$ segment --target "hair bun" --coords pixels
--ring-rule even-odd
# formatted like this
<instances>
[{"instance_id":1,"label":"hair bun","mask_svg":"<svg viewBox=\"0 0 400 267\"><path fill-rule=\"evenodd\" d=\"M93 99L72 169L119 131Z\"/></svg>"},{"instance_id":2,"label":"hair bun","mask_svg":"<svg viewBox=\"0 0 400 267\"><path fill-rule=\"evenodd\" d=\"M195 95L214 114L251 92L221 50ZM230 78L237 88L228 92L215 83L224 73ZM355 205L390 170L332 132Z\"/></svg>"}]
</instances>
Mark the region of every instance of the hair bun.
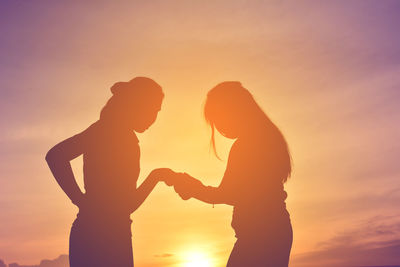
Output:
<instances>
[{"instance_id":1,"label":"hair bun","mask_svg":"<svg viewBox=\"0 0 400 267\"><path fill-rule=\"evenodd\" d=\"M163 95L162 91L161 86L156 83L156 82L149 78L143 77L137 77L127 82L116 82L110 89L113 95L120 95L133 96L137 97L139 92L140 93L150 95Z\"/></svg>"},{"instance_id":2,"label":"hair bun","mask_svg":"<svg viewBox=\"0 0 400 267\"><path fill-rule=\"evenodd\" d=\"M121 94L121 92L125 91L126 85L128 83L124 82L116 82L110 89L113 95Z\"/></svg>"}]
</instances>

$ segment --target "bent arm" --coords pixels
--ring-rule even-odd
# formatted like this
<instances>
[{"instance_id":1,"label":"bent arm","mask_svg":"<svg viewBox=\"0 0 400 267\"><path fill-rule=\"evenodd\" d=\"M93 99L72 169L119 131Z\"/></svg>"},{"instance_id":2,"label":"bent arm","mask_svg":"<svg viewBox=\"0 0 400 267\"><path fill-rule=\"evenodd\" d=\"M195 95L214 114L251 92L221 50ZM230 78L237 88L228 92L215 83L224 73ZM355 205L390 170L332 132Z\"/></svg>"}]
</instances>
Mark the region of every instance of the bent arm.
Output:
<instances>
[{"instance_id":1,"label":"bent arm","mask_svg":"<svg viewBox=\"0 0 400 267\"><path fill-rule=\"evenodd\" d=\"M234 198L225 192L219 187L206 186L202 185L202 187L198 189L198 191L193 194L193 197L201 201L211 204L221 204L234 205L235 203Z\"/></svg>"},{"instance_id":2,"label":"bent arm","mask_svg":"<svg viewBox=\"0 0 400 267\"><path fill-rule=\"evenodd\" d=\"M48 151L45 158L50 169L55 179L62 189L70 199L72 203L78 206L82 200L84 195L80 189L75 179L70 162L73 159L77 157L83 153L82 134L79 134L74 136L63 141L56 145Z\"/></svg>"},{"instance_id":3,"label":"bent arm","mask_svg":"<svg viewBox=\"0 0 400 267\"><path fill-rule=\"evenodd\" d=\"M192 197L204 202L212 204L221 204L236 205L238 198L238 194L242 190L241 178L241 174L245 168L243 162L247 158L241 155L243 154L242 150L239 146L237 140L233 145L230 152L226 169L219 187L205 186L198 180L185 173L181 173L182 177L175 187L176 191L180 194L183 199L188 199Z\"/></svg>"},{"instance_id":4,"label":"bent arm","mask_svg":"<svg viewBox=\"0 0 400 267\"><path fill-rule=\"evenodd\" d=\"M136 190L134 194L134 198L131 204L132 204L131 208L131 212L133 212L139 208L144 202L153 190L157 184L158 180L152 171L149 175L145 180Z\"/></svg>"},{"instance_id":5,"label":"bent arm","mask_svg":"<svg viewBox=\"0 0 400 267\"><path fill-rule=\"evenodd\" d=\"M140 207L147 198L159 181L163 181L167 183L168 185L172 185L172 184L176 177L174 176L177 174L170 169L168 168L157 168L159 169L154 169L136 191L134 197L134 199L132 203L132 212L133 212Z\"/></svg>"},{"instance_id":6,"label":"bent arm","mask_svg":"<svg viewBox=\"0 0 400 267\"><path fill-rule=\"evenodd\" d=\"M205 186L198 180L185 173L181 173L182 176L179 182L176 182L175 189L180 195L184 199L188 199L192 197L209 204L222 204L235 205L235 199L233 194L223 186L223 182L219 187Z\"/></svg>"}]
</instances>

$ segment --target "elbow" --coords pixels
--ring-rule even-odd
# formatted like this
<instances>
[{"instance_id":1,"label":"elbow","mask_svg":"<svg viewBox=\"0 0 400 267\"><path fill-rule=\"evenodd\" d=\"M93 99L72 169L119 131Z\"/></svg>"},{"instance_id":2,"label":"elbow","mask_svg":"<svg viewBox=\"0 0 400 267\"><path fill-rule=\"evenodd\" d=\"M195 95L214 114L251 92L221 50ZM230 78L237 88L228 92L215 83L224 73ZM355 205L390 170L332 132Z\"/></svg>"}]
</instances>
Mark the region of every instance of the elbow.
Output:
<instances>
[{"instance_id":1,"label":"elbow","mask_svg":"<svg viewBox=\"0 0 400 267\"><path fill-rule=\"evenodd\" d=\"M56 153L54 147L52 148L46 153L45 158L46 162L49 164L53 163L55 160L57 156L56 157Z\"/></svg>"},{"instance_id":2,"label":"elbow","mask_svg":"<svg viewBox=\"0 0 400 267\"><path fill-rule=\"evenodd\" d=\"M51 151L48 151L45 156L45 160L49 165L51 163L53 159L53 155L52 155Z\"/></svg>"}]
</instances>

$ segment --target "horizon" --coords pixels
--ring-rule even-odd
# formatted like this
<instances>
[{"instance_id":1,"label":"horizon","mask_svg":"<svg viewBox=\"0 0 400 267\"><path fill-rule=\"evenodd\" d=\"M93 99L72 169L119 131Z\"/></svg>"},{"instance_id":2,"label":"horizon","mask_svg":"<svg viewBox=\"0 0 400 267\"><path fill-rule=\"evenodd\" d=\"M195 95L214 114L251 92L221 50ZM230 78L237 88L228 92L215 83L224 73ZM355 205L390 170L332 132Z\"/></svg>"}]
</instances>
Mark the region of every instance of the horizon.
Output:
<instances>
[{"instance_id":1,"label":"horizon","mask_svg":"<svg viewBox=\"0 0 400 267\"><path fill-rule=\"evenodd\" d=\"M64 255L61 255L55 259L45 259L41 260L39 264L37 265L28 265L30 266L25 265L21 265L17 263L12 263L6 264L2 261L2 259L0 259L0 267L7 267L7 266L12 267L66 267L68 266L67 261L68 263L68 255L66 254L62 254ZM361 266L340 266L343 267L400 267L400 265L373 265L375 266L369 265L365 265ZM4 266L1 264L4 264ZM326 266L329 267L331 266Z\"/></svg>"}]
</instances>

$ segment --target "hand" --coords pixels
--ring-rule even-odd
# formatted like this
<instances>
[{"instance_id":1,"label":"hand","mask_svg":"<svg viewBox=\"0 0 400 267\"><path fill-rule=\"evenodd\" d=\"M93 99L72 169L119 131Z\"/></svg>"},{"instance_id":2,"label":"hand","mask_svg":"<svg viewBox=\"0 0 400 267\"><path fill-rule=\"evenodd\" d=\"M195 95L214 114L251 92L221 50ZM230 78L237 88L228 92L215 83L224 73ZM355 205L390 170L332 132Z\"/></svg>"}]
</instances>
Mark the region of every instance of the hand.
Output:
<instances>
[{"instance_id":1,"label":"hand","mask_svg":"<svg viewBox=\"0 0 400 267\"><path fill-rule=\"evenodd\" d=\"M159 169L154 169L150 174L150 176L159 181L161 181L165 182L168 186L172 186L177 178L178 173L175 172L168 168L157 168Z\"/></svg>"},{"instance_id":2,"label":"hand","mask_svg":"<svg viewBox=\"0 0 400 267\"><path fill-rule=\"evenodd\" d=\"M177 173L177 179L175 180L174 187L175 191L183 200L187 200L194 196L201 188L203 185L200 181L192 177L186 173Z\"/></svg>"},{"instance_id":3,"label":"hand","mask_svg":"<svg viewBox=\"0 0 400 267\"><path fill-rule=\"evenodd\" d=\"M191 198L191 196L190 192L189 192L185 189L185 185L181 183L178 183L174 185L174 189L177 194L184 200L187 200Z\"/></svg>"}]
</instances>

